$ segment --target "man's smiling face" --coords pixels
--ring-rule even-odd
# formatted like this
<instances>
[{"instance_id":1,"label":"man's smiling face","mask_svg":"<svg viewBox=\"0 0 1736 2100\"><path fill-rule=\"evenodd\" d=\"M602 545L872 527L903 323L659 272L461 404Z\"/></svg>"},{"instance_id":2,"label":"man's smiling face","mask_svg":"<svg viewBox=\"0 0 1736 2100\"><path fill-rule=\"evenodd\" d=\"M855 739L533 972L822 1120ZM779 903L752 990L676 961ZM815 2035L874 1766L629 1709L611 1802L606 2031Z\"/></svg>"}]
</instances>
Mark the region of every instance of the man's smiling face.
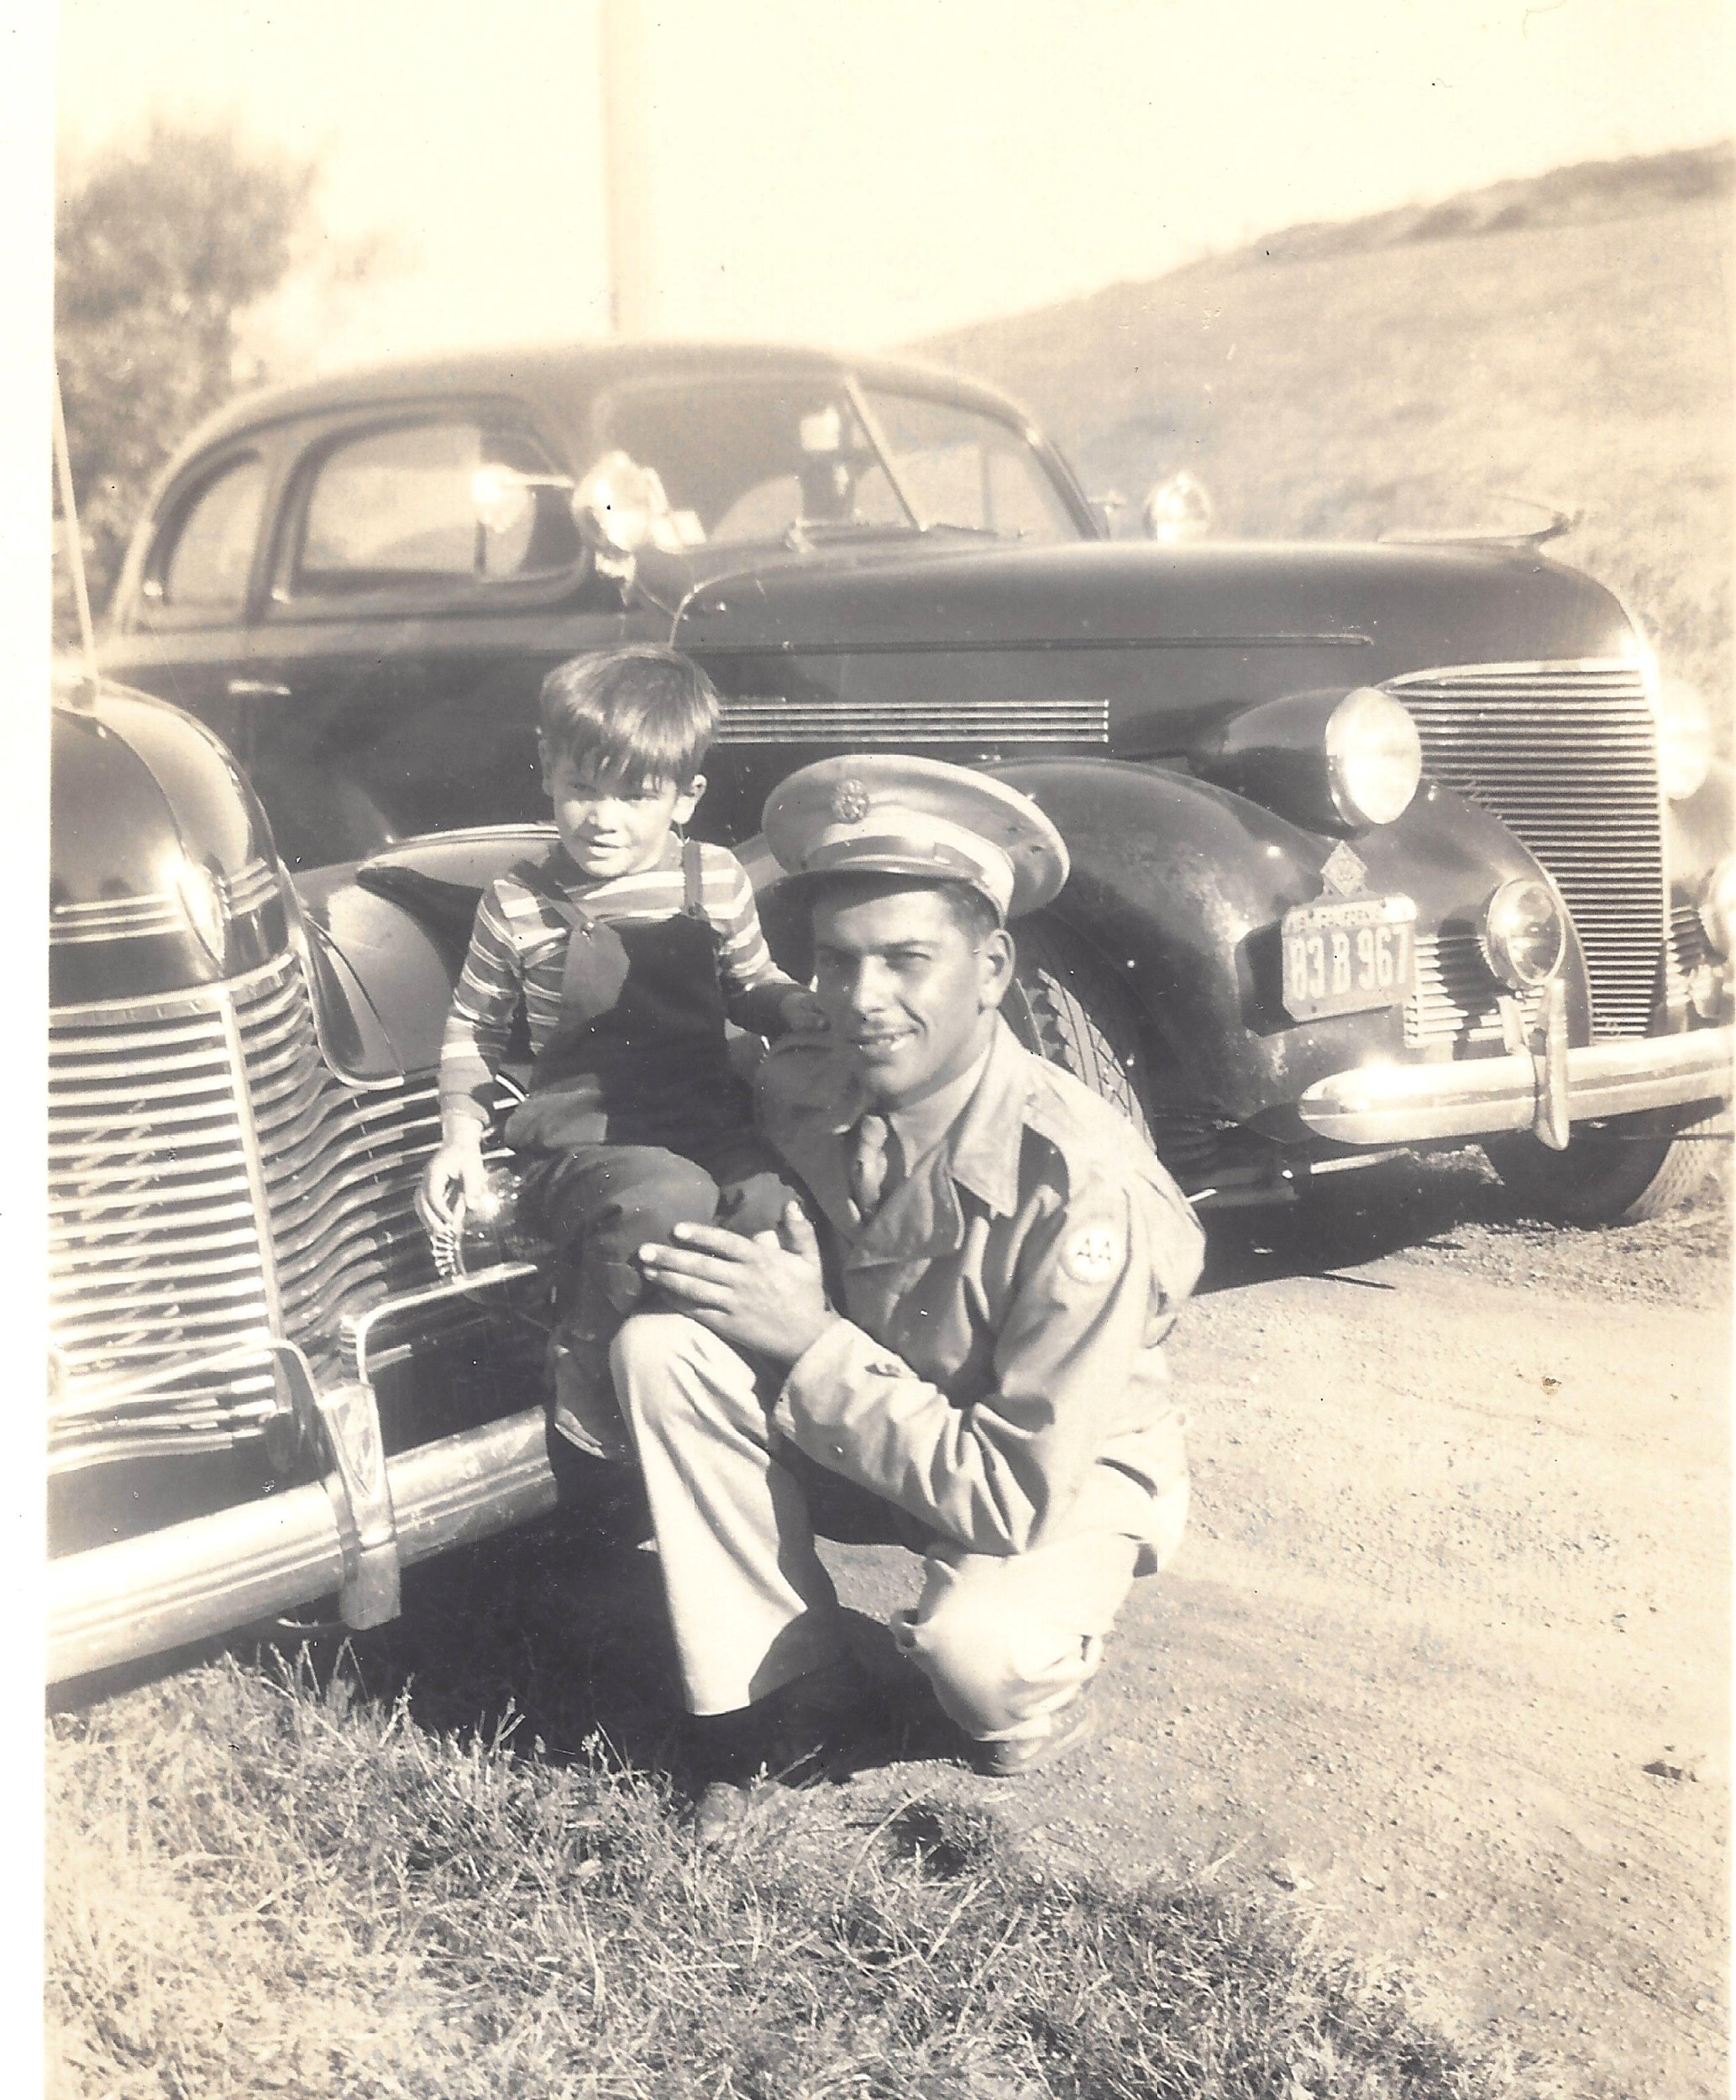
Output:
<instances>
[{"instance_id":1,"label":"man's smiling face","mask_svg":"<svg viewBox=\"0 0 1736 2100\"><path fill-rule=\"evenodd\" d=\"M967 1071L988 1045L996 1011L1011 979L1013 956L1011 939L1001 927L966 929L944 890L889 877L830 884L813 904L815 990L833 1037L849 1047L873 1097L892 1108L917 1101Z\"/></svg>"}]
</instances>

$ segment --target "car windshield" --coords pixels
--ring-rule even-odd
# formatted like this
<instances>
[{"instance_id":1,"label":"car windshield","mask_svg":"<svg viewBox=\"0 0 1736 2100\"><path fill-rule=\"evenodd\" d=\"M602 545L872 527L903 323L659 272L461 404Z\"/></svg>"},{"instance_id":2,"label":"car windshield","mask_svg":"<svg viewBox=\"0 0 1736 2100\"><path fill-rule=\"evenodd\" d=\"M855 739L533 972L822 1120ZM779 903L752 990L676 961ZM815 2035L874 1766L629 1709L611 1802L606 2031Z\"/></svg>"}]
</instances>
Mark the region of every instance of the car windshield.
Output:
<instances>
[{"instance_id":1,"label":"car windshield","mask_svg":"<svg viewBox=\"0 0 1736 2100\"><path fill-rule=\"evenodd\" d=\"M831 538L945 529L1002 538L1078 539L1082 530L1043 460L1015 428L989 414L929 396L853 386L833 375L816 378L638 381L617 385L596 403L594 435L599 456L621 453L658 475L684 543L736 543L782 539L795 544Z\"/></svg>"}]
</instances>

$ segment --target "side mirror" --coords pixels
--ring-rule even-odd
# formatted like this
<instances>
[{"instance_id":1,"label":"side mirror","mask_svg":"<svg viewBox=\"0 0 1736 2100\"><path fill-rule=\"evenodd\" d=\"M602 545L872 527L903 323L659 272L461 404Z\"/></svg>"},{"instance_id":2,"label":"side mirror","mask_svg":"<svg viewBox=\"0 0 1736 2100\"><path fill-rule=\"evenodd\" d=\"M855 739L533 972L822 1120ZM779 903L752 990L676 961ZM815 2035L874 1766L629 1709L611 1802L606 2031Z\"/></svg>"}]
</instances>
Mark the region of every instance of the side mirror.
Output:
<instances>
[{"instance_id":1,"label":"side mirror","mask_svg":"<svg viewBox=\"0 0 1736 2100\"><path fill-rule=\"evenodd\" d=\"M704 540L704 532L695 512L673 509L657 470L640 464L622 450L613 450L598 459L572 492L572 512L599 573L614 579L624 592L632 585L639 551L647 545L670 554Z\"/></svg>"},{"instance_id":2,"label":"side mirror","mask_svg":"<svg viewBox=\"0 0 1736 2100\"><path fill-rule=\"evenodd\" d=\"M475 565L479 578L506 581L526 575L549 575L590 562L590 551L580 523L569 508L575 485L569 475L552 471L528 471L497 459L478 466L470 475L468 494L476 533Z\"/></svg>"},{"instance_id":3,"label":"side mirror","mask_svg":"<svg viewBox=\"0 0 1736 2100\"><path fill-rule=\"evenodd\" d=\"M1192 473L1183 469L1151 488L1143 506L1142 518L1146 536L1162 544L1175 544L1204 537L1211 530L1214 512L1207 490Z\"/></svg>"}]
</instances>

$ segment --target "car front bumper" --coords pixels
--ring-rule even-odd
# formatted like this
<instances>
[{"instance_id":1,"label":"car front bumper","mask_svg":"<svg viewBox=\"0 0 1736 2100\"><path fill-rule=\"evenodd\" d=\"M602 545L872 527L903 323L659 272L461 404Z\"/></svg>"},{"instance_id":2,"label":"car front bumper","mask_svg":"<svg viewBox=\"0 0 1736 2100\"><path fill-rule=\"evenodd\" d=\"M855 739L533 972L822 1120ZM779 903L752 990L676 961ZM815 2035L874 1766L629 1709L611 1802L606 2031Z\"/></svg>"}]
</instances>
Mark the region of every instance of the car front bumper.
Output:
<instances>
[{"instance_id":1,"label":"car front bumper","mask_svg":"<svg viewBox=\"0 0 1736 2100\"><path fill-rule=\"evenodd\" d=\"M1556 1148L1566 1142L1568 1123L1730 1098L1736 1028L1727 1025L1668 1037L1614 1041L1570 1048L1558 1038L1524 1051L1482 1059L1435 1064L1372 1064L1332 1074L1309 1087L1298 1103L1302 1122L1314 1135L1349 1146L1383 1146L1530 1131Z\"/></svg>"},{"instance_id":2,"label":"car front bumper","mask_svg":"<svg viewBox=\"0 0 1736 2100\"><path fill-rule=\"evenodd\" d=\"M321 1389L302 1353L286 1341L275 1346L296 1406L324 1446L328 1466L320 1481L49 1562L46 1567L47 1678L50 1684L228 1632L336 1593L343 1620L358 1628L377 1625L397 1613L401 1567L537 1516L555 1506L556 1491L541 1405L388 1457L383 1449L368 1356L376 1331L455 1296L480 1295L532 1274L529 1264L512 1263L385 1302L354 1322L349 1336L356 1376Z\"/></svg>"}]
</instances>

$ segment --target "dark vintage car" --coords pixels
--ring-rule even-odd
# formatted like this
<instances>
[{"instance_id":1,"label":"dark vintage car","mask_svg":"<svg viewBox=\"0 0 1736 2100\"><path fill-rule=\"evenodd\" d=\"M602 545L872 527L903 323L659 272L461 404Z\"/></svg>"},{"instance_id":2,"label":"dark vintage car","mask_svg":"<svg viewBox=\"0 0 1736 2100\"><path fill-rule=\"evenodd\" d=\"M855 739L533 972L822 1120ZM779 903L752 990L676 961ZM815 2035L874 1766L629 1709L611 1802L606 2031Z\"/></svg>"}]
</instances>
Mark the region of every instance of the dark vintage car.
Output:
<instances>
[{"instance_id":1,"label":"dark vintage car","mask_svg":"<svg viewBox=\"0 0 1736 2100\"><path fill-rule=\"evenodd\" d=\"M275 395L227 412L174 465L128 562L108 664L193 711L119 689L71 696L56 709L52 896L51 1672L64 1678L335 1595L353 1625L391 1614L402 1565L553 1504L539 1398L543 1283L506 1229L435 1250L414 1221L411 1194L437 1132L433 1066L475 894L538 833L532 696L551 662L626 638L672 638L707 664L726 700L703 818L768 878L755 827L766 789L821 752L896 747L983 766L1037 797L1068 837L1074 874L1052 911L1021 926L1014 1026L1141 1120L1200 1207L1294 1196L1314 1175L1401 1145L1479 1142L1542 1209L1634 1216L1688 1187L1711 1148L1690 1138L1728 1099L1736 863L1728 857L1728 774L1680 737L1646 652L1610 594L1527 545L1269 547L1109 543L1062 462L999 396L906 367L762 352L609 349L406 369ZM765 882L768 924L798 969L800 938Z\"/></svg>"},{"instance_id":2,"label":"dark vintage car","mask_svg":"<svg viewBox=\"0 0 1736 2100\"><path fill-rule=\"evenodd\" d=\"M461 1241L433 1243L414 1216L413 1190L439 1133L433 1065L461 939L395 903L353 865L287 877L253 792L216 738L177 708L109 687L65 694L54 711L50 1050L49 1677L56 1682L316 1604L359 1627L396 1614L401 1567L554 1506L541 1399L547 1286L501 1217L476 1220ZM447 885L474 889L538 837L517 827L459 837L423 856Z\"/></svg>"},{"instance_id":3,"label":"dark vintage car","mask_svg":"<svg viewBox=\"0 0 1736 2100\"><path fill-rule=\"evenodd\" d=\"M741 844L778 778L822 753L889 746L989 768L1038 797L1068 837L1076 873L1052 915L1026 937L1026 993L1047 1040L1139 1116L1187 1186L1223 1202L1288 1189L1301 1173L1396 1145L1478 1139L1542 1209L1587 1219L1630 1217L1679 1193L1710 1151L1674 1142L1729 1091L1729 782L1660 695L1655 665L1614 597L1529 544L1163 545L1112 541L1055 449L1000 395L905 364L759 349L611 345L397 366L262 395L222 412L173 461L128 555L104 660L118 677L186 706L218 732L255 785L292 868L359 858L412 834L541 816L532 709L540 676L566 655L629 638L672 640L704 662L726 700L700 828Z\"/></svg>"}]
</instances>

